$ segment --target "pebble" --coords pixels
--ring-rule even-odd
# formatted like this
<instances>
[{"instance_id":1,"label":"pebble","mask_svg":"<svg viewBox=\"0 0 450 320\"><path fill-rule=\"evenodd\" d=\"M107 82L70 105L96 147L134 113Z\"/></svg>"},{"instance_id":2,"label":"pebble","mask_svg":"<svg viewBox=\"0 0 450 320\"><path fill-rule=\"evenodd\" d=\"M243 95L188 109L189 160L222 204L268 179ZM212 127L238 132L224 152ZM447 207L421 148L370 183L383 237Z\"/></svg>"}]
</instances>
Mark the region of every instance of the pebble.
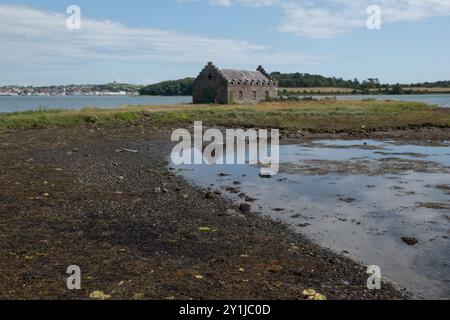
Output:
<instances>
[{"instance_id":1,"label":"pebble","mask_svg":"<svg viewBox=\"0 0 450 320\"><path fill-rule=\"evenodd\" d=\"M418 242L418 240L416 238L412 237L403 237L401 238L403 242L410 246L413 246L417 244Z\"/></svg>"},{"instance_id":2,"label":"pebble","mask_svg":"<svg viewBox=\"0 0 450 320\"><path fill-rule=\"evenodd\" d=\"M247 203L242 203L239 208L241 212L248 213L251 211L251 205L250 205Z\"/></svg>"},{"instance_id":3,"label":"pebble","mask_svg":"<svg viewBox=\"0 0 450 320\"><path fill-rule=\"evenodd\" d=\"M213 199L215 198L215 193L210 191L206 193L205 198L206 199L210 199L208 200Z\"/></svg>"}]
</instances>

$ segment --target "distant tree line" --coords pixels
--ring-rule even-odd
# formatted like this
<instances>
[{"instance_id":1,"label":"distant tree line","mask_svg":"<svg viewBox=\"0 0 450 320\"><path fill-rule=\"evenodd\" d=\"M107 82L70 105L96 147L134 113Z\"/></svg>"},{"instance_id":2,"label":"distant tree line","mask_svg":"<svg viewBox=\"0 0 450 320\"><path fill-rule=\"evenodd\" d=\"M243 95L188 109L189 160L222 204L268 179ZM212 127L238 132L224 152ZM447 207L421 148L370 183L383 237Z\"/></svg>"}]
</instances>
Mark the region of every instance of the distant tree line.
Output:
<instances>
[{"instance_id":1,"label":"distant tree line","mask_svg":"<svg viewBox=\"0 0 450 320\"><path fill-rule=\"evenodd\" d=\"M361 85L357 79L353 80L345 80L341 78L337 78L333 77L329 78L319 75L313 75L305 73L296 73L284 74L279 72L275 72L271 74L272 78L278 82L279 87L290 88L303 88L326 87L353 88L357 88Z\"/></svg>"},{"instance_id":2,"label":"distant tree line","mask_svg":"<svg viewBox=\"0 0 450 320\"><path fill-rule=\"evenodd\" d=\"M411 84L381 84L379 79L375 78L371 78L361 81L355 78L354 80L345 80L341 78L331 77L326 77L319 75L315 75L304 73L287 73L273 72L271 76L278 84L279 88L318 88L322 87L339 88L353 89L353 93L360 93L365 94L369 93L392 94L401 94L414 93L414 90L408 88L420 87L425 88L450 88L450 81L439 81L431 83L430 82ZM140 91L140 95L154 95L169 96L192 95L192 90L194 78L187 78L179 80L167 81L143 87Z\"/></svg>"},{"instance_id":3,"label":"distant tree line","mask_svg":"<svg viewBox=\"0 0 450 320\"><path fill-rule=\"evenodd\" d=\"M192 95L193 89L193 84L194 78L186 78L181 80L165 81L160 83L149 85L141 89L140 92L141 95L151 95L156 96L154 95L167 96L188 96Z\"/></svg>"}]
</instances>

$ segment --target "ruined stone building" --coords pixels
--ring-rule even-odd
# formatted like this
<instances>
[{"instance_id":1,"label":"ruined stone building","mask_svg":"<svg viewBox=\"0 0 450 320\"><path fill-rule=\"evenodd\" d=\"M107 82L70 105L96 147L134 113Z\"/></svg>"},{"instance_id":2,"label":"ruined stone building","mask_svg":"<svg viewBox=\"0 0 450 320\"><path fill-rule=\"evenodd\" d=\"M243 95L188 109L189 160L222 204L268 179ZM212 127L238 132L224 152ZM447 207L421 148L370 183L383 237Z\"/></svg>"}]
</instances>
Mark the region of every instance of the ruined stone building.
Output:
<instances>
[{"instance_id":1,"label":"ruined stone building","mask_svg":"<svg viewBox=\"0 0 450 320\"><path fill-rule=\"evenodd\" d=\"M261 65L256 71L237 70L227 69L220 69L214 66L212 62L209 62L194 81L193 88L193 104L212 103L218 103L222 104L235 103L256 103L277 97L277 85L270 77Z\"/></svg>"}]
</instances>

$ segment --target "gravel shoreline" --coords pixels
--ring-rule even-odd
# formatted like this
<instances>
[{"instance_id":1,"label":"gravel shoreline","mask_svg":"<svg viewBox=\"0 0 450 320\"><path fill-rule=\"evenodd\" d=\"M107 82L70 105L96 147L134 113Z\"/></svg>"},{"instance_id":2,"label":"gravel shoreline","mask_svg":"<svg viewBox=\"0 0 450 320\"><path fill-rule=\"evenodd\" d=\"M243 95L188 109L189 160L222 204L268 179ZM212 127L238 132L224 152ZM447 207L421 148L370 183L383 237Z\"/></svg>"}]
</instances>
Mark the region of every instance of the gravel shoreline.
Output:
<instances>
[{"instance_id":1,"label":"gravel shoreline","mask_svg":"<svg viewBox=\"0 0 450 320\"><path fill-rule=\"evenodd\" d=\"M318 246L281 224L262 217L256 213L250 213L220 196L192 186L169 170L167 160L172 144L169 140L171 130L136 127L102 129L92 128L55 129L3 132L0 147L1 171L0 180L0 271L0 299L88 299L94 291L100 291L112 299L303 299L304 289L313 289L331 299L407 299L409 295L387 283L378 292L366 289L366 268L349 259ZM82 271L82 290L70 291L66 288L66 268L71 265L79 265ZM441 139L449 134L436 128L432 133Z\"/></svg>"}]
</instances>

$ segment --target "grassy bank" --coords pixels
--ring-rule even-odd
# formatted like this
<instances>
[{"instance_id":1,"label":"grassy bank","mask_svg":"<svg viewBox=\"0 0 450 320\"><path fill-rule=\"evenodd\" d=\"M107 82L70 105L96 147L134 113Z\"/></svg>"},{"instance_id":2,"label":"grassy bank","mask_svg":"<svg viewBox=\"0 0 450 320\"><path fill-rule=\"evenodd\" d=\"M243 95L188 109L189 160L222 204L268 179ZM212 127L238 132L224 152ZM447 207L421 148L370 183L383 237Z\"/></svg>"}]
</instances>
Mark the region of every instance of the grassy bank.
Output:
<instances>
[{"instance_id":1,"label":"grassy bank","mask_svg":"<svg viewBox=\"0 0 450 320\"><path fill-rule=\"evenodd\" d=\"M202 120L206 125L212 125L232 127L256 127L319 131L323 130L334 131L341 131L387 129L424 126L439 127L450 127L450 114L449 110L420 103L389 101L329 101L315 101L264 103L255 105L179 105L157 106L136 106L110 110L96 109L85 109L77 111L57 110L42 110L36 111L0 114L0 130L59 127L84 126L88 125L105 126L125 125L134 123L149 124L160 126L188 126L194 121Z\"/></svg>"}]
</instances>

